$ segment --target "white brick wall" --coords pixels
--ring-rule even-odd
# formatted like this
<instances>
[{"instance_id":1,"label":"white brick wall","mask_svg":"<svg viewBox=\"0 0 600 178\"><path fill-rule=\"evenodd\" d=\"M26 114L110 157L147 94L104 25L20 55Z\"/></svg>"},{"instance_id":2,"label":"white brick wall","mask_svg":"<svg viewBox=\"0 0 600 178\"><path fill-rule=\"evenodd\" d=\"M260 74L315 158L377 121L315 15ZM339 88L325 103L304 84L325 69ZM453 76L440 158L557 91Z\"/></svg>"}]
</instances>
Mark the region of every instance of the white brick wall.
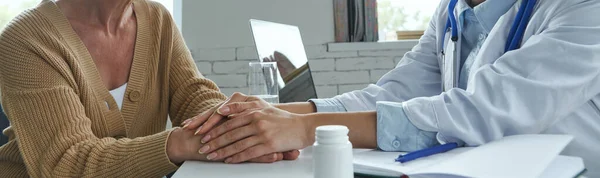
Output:
<instances>
[{"instance_id":1,"label":"white brick wall","mask_svg":"<svg viewBox=\"0 0 600 178\"><path fill-rule=\"evenodd\" d=\"M239 74L234 74L232 75L205 75L205 76L213 81L221 88L234 88L247 87L247 75Z\"/></svg>"},{"instance_id":2,"label":"white brick wall","mask_svg":"<svg viewBox=\"0 0 600 178\"><path fill-rule=\"evenodd\" d=\"M329 98L338 95L338 86L336 85L317 85L315 88L317 92L317 96L321 98Z\"/></svg>"},{"instance_id":3,"label":"white brick wall","mask_svg":"<svg viewBox=\"0 0 600 178\"><path fill-rule=\"evenodd\" d=\"M313 59L309 60L309 65L311 69L311 71L315 72L320 71L334 71L335 69L335 59L331 58L332 59Z\"/></svg>"},{"instance_id":4,"label":"white brick wall","mask_svg":"<svg viewBox=\"0 0 600 178\"><path fill-rule=\"evenodd\" d=\"M236 48L236 59L241 60L258 60L258 55L255 47L239 47L241 48Z\"/></svg>"},{"instance_id":5,"label":"white brick wall","mask_svg":"<svg viewBox=\"0 0 600 178\"><path fill-rule=\"evenodd\" d=\"M402 41L400 42L372 43L338 43L309 46L305 47L316 86L317 93L320 98L328 98L336 95L355 90L359 90L365 87L369 84L375 83L386 73L395 67L405 53L411 49L418 42L414 41ZM253 61L258 61L255 47L239 47L237 48L201 49L191 50L198 68L203 75L217 83L223 93L230 95L235 92L248 93L248 62Z\"/></svg>"},{"instance_id":6,"label":"white brick wall","mask_svg":"<svg viewBox=\"0 0 600 178\"><path fill-rule=\"evenodd\" d=\"M344 58L336 59L335 66L336 64L336 70L339 71L349 71L359 70L382 69L389 69L393 68L394 64L394 61L392 57L359 57L357 58Z\"/></svg>"},{"instance_id":7,"label":"white brick wall","mask_svg":"<svg viewBox=\"0 0 600 178\"><path fill-rule=\"evenodd\" d=\"M386 50L382 51L359 51L359 56L389 56L393 57L398 56L403 56L409 50Z\"/></svg>"},{"instance_id":8,"label":"white brick wall","mask_svg":"<svg viewBox=\"0 0 600 178\"><path fill-rule=\"evenodd\" d=\"M369 85L367 84L355 84L351 85L339 85L338 87L338 91L340 94L343 93L349 92L357 90L359 90L363 89Z\"/></svg>"},{"instance_id":9,"label":"white brick wall","mask_svg":"<svg viewBox=\"0 0 600 178\"><path fill-rule=\"evenodd\" d=\"M200 61L222 61L235 60L236 58L236 53L234 48L220 48L218 49L205 49L195 50L197 51L192 50L192 53L195 60Z\"/></svg>"},{"instance_id":10,"label":"white brick wall","mask_svg":"<svg viewBox=\"0 0 600 178\"><path fill-rule=\"evenodd\" d=\"M212 69L216 74L247 74L249 70L249 62L247 61L229 61L225 62L214 62Z\"/></svg>"},{"instance_id":11,"label":"white brick wall","mask_svg":"<svg viewBox=\"0 0 600 178\"><path fill-rule=\"evenodd\" d=\"M197 67L198 69L203 75L207 75L212 74L212 63L208 62L196 62Z\"/></svg>"},{"instance_id":12,"label":"white brick wall","mask_svg":"<svg viewBox=\"0 0 600 178\"><path fill-rule=\"evenodd\" d=\"M368 71L350 71L346 72L336 71L333 71L329 72L313 72L313 80L316 85L331 85L350 84L354 84L369 83L370 78L369 73Z\"/></svg>"},{"instance_id":13,"label":"white brick wall","mask_svg":"<svg viewBox=\"0 0 600 178\"><path fill-rule=\"evenodd\" d=\"M389 69L387 70L371 70L370 73L370 78L371 76L370 81L371 83L375 83L384 75L390 71Z\"/></svg>"}]
</instances>

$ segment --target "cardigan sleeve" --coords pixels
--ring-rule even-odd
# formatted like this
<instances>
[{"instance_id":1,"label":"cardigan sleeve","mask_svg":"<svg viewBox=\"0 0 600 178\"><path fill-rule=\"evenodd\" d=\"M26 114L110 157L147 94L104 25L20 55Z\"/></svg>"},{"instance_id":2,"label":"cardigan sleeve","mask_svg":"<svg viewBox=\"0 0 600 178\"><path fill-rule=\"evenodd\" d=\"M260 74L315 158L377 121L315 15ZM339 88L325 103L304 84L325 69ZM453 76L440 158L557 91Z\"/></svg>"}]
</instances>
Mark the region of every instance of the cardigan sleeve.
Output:
<instances>
[{"instance_id":1,"label":"cardigan sleeve","mask_svg":"<svg viewBox=\"0 0 600 178\"><path fill-rule=\"evenodd\" d=\"M166 143L171 131L166 131L145 137L116 139L111 137L100 138L95 135L91 128L92 121L87 116L78 89L72 84L72 80L68 80L72 75L63 60L55 55L59 49L51 49L47 46L41 48L26 31L18 30L16 25L6 28L0 37L0 88L2 96L2 104L15 133L18 146L29 176L34 177L159 177L175 170L177 166L171 163L166 153ZM99 107L102 105L92 105L92 107Z\"/></svg>"}]
</instances>

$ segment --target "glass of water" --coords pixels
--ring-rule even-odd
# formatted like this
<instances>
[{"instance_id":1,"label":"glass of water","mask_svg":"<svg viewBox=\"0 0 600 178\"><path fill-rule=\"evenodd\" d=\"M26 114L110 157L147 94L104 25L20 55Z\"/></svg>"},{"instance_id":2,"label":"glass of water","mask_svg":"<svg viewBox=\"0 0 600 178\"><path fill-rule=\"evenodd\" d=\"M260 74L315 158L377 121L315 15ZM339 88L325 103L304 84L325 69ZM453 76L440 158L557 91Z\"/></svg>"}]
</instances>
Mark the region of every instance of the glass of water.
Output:
<instances>
[{"instance_id":1,"label":"glass of water","mask_svg":"<svg viewBox=\"0 0 600 178\"><path fill-rule=\"evenodd\" d=\"M279 74L276 62L249 62L249 94L262 99L270 103L279 103L279 91L278 78Z\"/></svg>"}]
</instances>

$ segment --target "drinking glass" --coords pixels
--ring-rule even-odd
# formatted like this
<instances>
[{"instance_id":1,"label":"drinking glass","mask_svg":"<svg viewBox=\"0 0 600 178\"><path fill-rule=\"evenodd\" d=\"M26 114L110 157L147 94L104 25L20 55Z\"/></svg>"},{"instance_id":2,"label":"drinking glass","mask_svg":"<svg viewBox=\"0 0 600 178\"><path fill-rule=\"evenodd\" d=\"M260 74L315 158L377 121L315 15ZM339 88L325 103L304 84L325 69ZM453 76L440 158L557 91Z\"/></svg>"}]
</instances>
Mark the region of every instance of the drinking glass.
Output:
<instances>
[{"instance_id":1,"label":"drinking glass","mask_svg":"<svg viewBox=\"0 0 600 178\"><path fill-rule=\"evenodd\" d=\"M277 64L276 62L249 62L249 95L257 97L274 104L279 103L279 93L278 76L279 76Z\"/></svg>"}]
</instances>

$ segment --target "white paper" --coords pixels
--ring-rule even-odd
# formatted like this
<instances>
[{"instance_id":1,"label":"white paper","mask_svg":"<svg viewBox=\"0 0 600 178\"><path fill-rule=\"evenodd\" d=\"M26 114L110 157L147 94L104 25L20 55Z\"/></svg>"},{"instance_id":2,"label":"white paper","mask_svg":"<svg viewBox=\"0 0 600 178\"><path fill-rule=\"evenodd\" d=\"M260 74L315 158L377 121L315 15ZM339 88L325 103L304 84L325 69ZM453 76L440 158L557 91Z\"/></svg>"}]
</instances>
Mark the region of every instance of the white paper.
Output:
<instances>
[{"instance_id":1,"label":"white paper","mask_svg":"<svg viewBox=\"0 0 600 178\"><path fill-rule=\"evenodd\" d=\"M425 175L429 174L442 175L452 175L466 177L539 177L543 172L573 138L572 136L560 135L519 135L517 136L510 136L475 148L435 165L414 171L406 172L409 175Z\"/></svg>"},{"instance_id":2,"label":"white paper","mask_svg":"<svg viewBox=\"0 0 600 178\"><path fill-rule=\"evenodd\" d=\"M542 178L546 178L550 177L555 178L573 178L579 174L585 169L583 159L578 157L562 156L560 155L557 157L552 162L539 177Z\"/></svg>"},{"instance_id":3,"label":"white paper","mask_svg":"<svg viewBox=\"0 0 600 178\"><path fill-rule=\"evenodd\" d=\"M473 148L458 148L447 152L434 155L427 157L419 158L419 159L404 163L395 162L395 159L401 154L405 154L405 152L386 152L375 150L355 150L354 155L354 168L355 172L369 175L386 176L398 177L399 176L404 175L403 173L434 165L442 161L450 159L455 156Z\"/></svg>"}]
</instances>

